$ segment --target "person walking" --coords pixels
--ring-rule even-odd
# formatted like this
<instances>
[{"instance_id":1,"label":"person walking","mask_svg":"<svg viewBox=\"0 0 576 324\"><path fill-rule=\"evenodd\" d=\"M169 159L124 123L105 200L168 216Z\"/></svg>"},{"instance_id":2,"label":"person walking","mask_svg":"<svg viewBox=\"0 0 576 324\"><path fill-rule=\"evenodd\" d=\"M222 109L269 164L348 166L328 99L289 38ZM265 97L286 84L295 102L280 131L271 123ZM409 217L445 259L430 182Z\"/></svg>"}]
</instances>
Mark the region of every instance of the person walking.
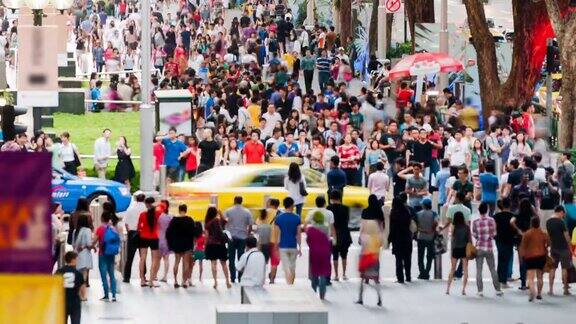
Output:
<instances>
[{"instance_id":1,"label":"person walking","mask_svg":"<svg viewBox=\"0 0 576 324\"><path fill-rule=\"evenodd\" d=\"M114 176L113 180L118 182L123 183L130 189L131 179L135 177L135 171L134 166L131 159L131 150L128 144L126 137L120 135L117 145L117 149L116 151L118 159L118 163L116 164Z\"/></svg>"},{"instance_id":2,"label":"person walking","mask_svg":"<svg viewBox=\"0 0 576 324\"><path fill-rule=\"evenodd\" d=\"M243 199L241 195L234 198L234 205L224 212L224 216L227 221L226 228L230 233L233 239L228 244L228 263L230 272L231 282L235 283L237 275L235 265L237 257L239 260L246 249L246 240L249 234L251 233L254 222L252 215L248 209L242 206ZM238 279L241 280L241 276L238 272Z\"/></svg>"},{"instance_id":3,"label":"person walking","mask_svg":"<svg viewBox=\"0 0 576 324\"><path fill-rule=\"evenodd\" d=\"M520 201L518 210L515 216L511 219L510 223L517 233L516 238L516 242L518 245L523 234L530 229L530 219L534 217L538 217L533 205L530 202L529 198L525 198ZM519 257L519 265L521 286L518 288L521 290L527 290L528 288L526 285L526 270L525 265L521 257Z\"/></svg>"},{"instance_id":4,"label":"person walking","mask_svg":"<svg viewBox=\"0 0 576 324\"><path fill-rule=\"evenodd\" d=\"M346 183L352 185L360 185L359 176L359 164L361 157L360 151L358 147L352 142L352 138L350 134L344 136L342 145L338 146L337 151L340 163L343 170L346 176Z\"/></svg>"},{"instance_id":5,"label":"person walking","mask_svg":"<svg viewBox=\"0 0 576 324\"><path fill-rule=\"evenodd\" d=\"M466 288L468 280L468 261L466 253L466 249L467 245L472 243L470 228L465 221L464 215L460 210L454 214L452 223L451 256L451 266L447 283L446 294L449 295L451 286L455 276L458 261L461 262L463 269L463 274L462 281L463 285L462 290L462 295L466 295Z\"/></svg>"},{"instance_id":6,"label":"person walking","mask_svg":"<svg viewBox=\"0 0 576 324\"><path fill-rule=\"evenodd\" d=\"M188 280L191 270L192 252L194 248L195 228L195 224L192 218L187 215L187 207L184 203L178 206L178 215L171 219L166 232L166 238L169 249L175 253L175 260L173 272L174 276L174 288L178 288L182 285L183 289L188 287ZM182 263L182 276L181 285L178 282L178 276L180 263Z\"/></svg>"},{"instance_id":7,"label":"person walking","mask_svg":"<svg viewBox=\"0 0 576 324\"><path fill-rule=\"evenodd\" d=\"M541 301L542 297L541 294L543 286L543 271L546 263L548 252L548 236L544 233L540 227L540 219L534 216L531 220L531 228L522 236L522 240L519 249L519 253L522 258L527 270L529 293L529 301L532 302L535 298ZM534 285L535 277L537 280L537 289Z\"/></svg>"},{"instance_id":8,"label":"person walking","mask_svg":"<svg viewBox=\"0 0 576 324\"><path fill-rule=\"evenodd\" d=\"M352 243L352 240L349 226L350 220L350 208L342 203L342 191L334 190L330 193L329 200L330 198L330 203L327 208L333 215L333 221L335 233L334 234L335 239L332 248L332 258L334 270L334 281L340 281L339 272L339 259L341 259L342 265L342 280L348 280L347 273L347 259L349 248Z\"/></svg>"},{"instance_id":9,"label":"person walking","mask_svg":"<svg viewBox=\"0 0 576 324\"><path fill-rule=\"evenodd\" d=\"M123 270L123 282L128 283L130 282L133 260L139 245L138 222L140 214L146 211L145 198L144 194L141 193L135 196L135 203L130 206L126 211L123 218L127 235L127 253L125 266Z\"/></svg>"},{"instance_id":10,"label":"person walking","mask_svg":"<svg viewBox=\"0 0 576 324\"><path fill-rule=\"evenodd\" d=\"M326 286L331 274L331 270L330 259L332 246L329 234L329 226L327 226L324 214L318 210L312 216L312 223L307 226L306 230L307 238L307 242L309 249L309 277L314 292L318 292L321 300L325 300Z\"/></svg>"},{"instance_id":11,"label":"person walking","mask_svg":"<svg viewBox=\"0 0 576 324\"><path fill-rule=\"evenodd\" d=\"M301 216L302 214L302 210L305 200L305 198L308 194L306 188L307 187L305 178L301 172L300 168L297 163L293 162L289 166L288 172L284 179L284 189L288 191L288 195L294 202L296 210L296 215Z\"/></svg>"},{"instance_id":12,"label":"person walking","mask_svg":"<svg viewBox=\"0 0 576 324\"><path fill-rule=\"evenodd\" d=\"M159 232L158 219L161 213L154 206L155 200L151 196L145 199L146 211L141 213L138 220L139 250L140 262L139 267L141 287L151 286L149 287L160 287L156 280L160 262L159 245ZM151 259L152 257L150 279L146 280L146 262L148 249L151 249Z\"/></svg>"},{"instance_id":13,"label":"person walking","mask_svg":"<svg viewBox=\"0 0 576 324\"><path fill-rule=\"evenodd\" d=\"M159 251L161 260L164 265L164 272L163 276L159 281L166 283L169 271L170 265L170 257L171 251L168 245L166 237L166 232L169 225L173 217L174 216L169 214L169 202L166 200L161 200L159 206L156 208L160 211L160 215L158 218L158 229L159 233L158 237L159 243Z\"/></svg>"},{"instance_id":14,"label":"person walking","mask_svg":"<svg viewBox=\"0 0 576 324\"><path fill-rule=\"evenodd\" d=\"M108 164L109 159L112 153L110 142L111 130L109 129L104 129L101 137L95 140L94 147L94 166L100 179L106 179L106 172Z\"/></svg>"},{"instance_id":15,"label":"person walking","mask_svg":"<svg viewBox=\"0 0 576 324\"><path fill-rule=\"evenodd\" d=\"M422 210L418 212L416 216L417 230L418 258L419 275L417 279L430 280L430 273L432 262L434 258L434 245L435 229L437 228L438 220L438 216L436 212L432 210L432 201L429 197L422 200ZM424 264L424 253L426 253L426 264Z\"/></svg>"},{"instance_id":16,"label":"person walking","mask_svg":"<svg viewBox=\"0 0 576 324\"><path fill-rule=\"evenodd\" d=\"M245 304L245 296L244 287L261 287L265 284L266 262L264 254L258 249L258 240L252 236L246 239L246 250L239 259L237 266L238 271L242 273L241 290L241 302Z\"/></svg>"},{"instance_id":17,"label":"person walking","mask_svg":"<svg viewBox=\"0 0 576 324\"><path fill-rule=\"evenodd\" d=\"M101 225L96 230L94 239L92 245L94 246L98 246L98 262L101 279L104 292L104 296L100 300L108 302L110 299L110 292L112 296L111 302L116 302L116 283L114 265L116 255L109 251L112 247L112 241L110 238L116 235L118 239L116 243L119 249L119 235L114 227L115 226L112 221L111 213L107 212L103 212L101 218Z\"/></svg>"},{"instance_id":18,"label":"person walking","mask_svg":"<svg viewBox=\"0 0 576 324\"><path fill-rule=\"evenodd\" d=\"M294 201L290 196L283 199L283 204L285 211L276 217L275 224L280 232L280 236L278 246L279 246L281 263L282 263L286 279L287 284L292 285L294 284L295 276L296 260L297 256L301 256L301 219L299 215L294 212Z\"/></svg>"},{"instance_id":19,"label":"person walking","mask_svg":"<svg viewBox=\"0 0 576 324\"><path fill-rule=\"evenodd\" d=\"M340 167L340 159L337 155L330 157L330 169L327 174L328 196L329 196L331 191L336 190L342 192L347 184L347 179L346 174Z\"/></svg>"},{"instance_id":20,"label":"person walking","mask_svg":"<svg viewBox=\"0 0 576 324\"><path fill-rule=\"evenodd\" d=\"M316 60L312 57L311 52L311 51L307 49L306 52L305 56L301 59L301 68L303 71L304 77L305 89L307 94L312 92L312 85L314 73L314 70L316 66Z\"/></svg>"},{"instance_id":21,"label":"person walking","mask_svg":"<svg viewBox=\"0 0 576 324\"><path fill-rule=\"evenodd\" d=\"M410 226L412 219L412 215L400 197L394 197L390 213L390 228L389 241L392 245L392 252L395 257L397 282L401 284L405 282L411 282L411 266L412 244L412 238L413 234L410 230Z\"/></svg>"},{"instance_id":22,"label":"person walking","mask_svg":"<svg viewBox=\"0 0 576 324\"><path fill-rule=\"evenodd\" d=\"M496 224L493 218L492 218L487 215L489 207L487 203L483 202L479 205L478 210L480 217L472 222L472 232L473 236L476 241L476 278L479 297L483 297L483 286L482 275L483 261L486 260L497 296L503 296L495 267L495 263L493 251L493 240L496 235Z\"/></svg>"},{"instance_id":23,"label":"person walking","mask_svg":"<svg viewBox=\"0 0 576 324\"><path fill-rule=\"evenodd\" d=\"M85 296L85 286L82 273L79 272L77 263L78 255L75 251L69 251L64 256L65 265L56 271L56 275L62 275L64 279L65 297L65 318L66 324L69 317L71 324L80 324L81 320L81 296Z\"/></svg>"},{"instance_id":24,"label":"person walking","mask_svg":"<svg viewBox=\"0 0 576 324\"><path fill-rule=\"evenodd\" d=\"M370 280L374 282L374 287L378 296L377 306L382 306L379 277L380 269L380 262L379 258L382 245L382 228L376 219L362 219L360 229L360 234L359 238L361 245L361 249L359 259L360 284L359 297L357 304L363 305L363 300L364 284L370 284Z\"/></svg>"},{"instance_id":25,"label":"person walking","mask_svg":"<svg viewBox=\"0 0 576 324\"><path fill-rule=\"evenodd\" d=\"M168 183L175 182L179 180L180 157L188 148L183 142L178 139L177 135L177 131L175 127L171 127L168 132L168 136L164 138L163 137L161 142L165 149L164 158L164 163L166 166L166 174Z\"/></svg>"},{"instance_id":26,"label":"person walking","mask_svg":"<svg viewBox=\"0 0 576 324\"><path fill-rule=\"evenodd\" d=\"M331 60L328 56L328 52L323 49L321 52L321 56L316 59L316 67L318 71L318 82L321 94L326 90L327 84L330 78L330 72Z\"/></svg>"},{"instance_id":27,"label":"person walking","mask_svg":"<svg viewBox=\"0 0 576 324\"><path fill-rule=\"evenodd\" d=\"M205 218L205 229L206 241L205 256L207 260L210 260L211 264L211 269L214 282L213 288L217 289L218 285L217 278L217 263L219 260L226 282L227 289L231 287L229 272L227 265L228 255L226 245L229 240L228 236L224 232L226 221L221 214L216 208L211 206L207 210Z\"/></svg>"},{"instance_id":28,"label":"person walking","mask_svg":"<svg viewBox=\"0 0 576 324\"><path fill-rule=\"evenodd\" d=\"M511 221L514 215L510 210L510 204L511 206L510 198L504 197L497 203L500 211L493 216L496 223L496 235L495 240L498 252L497 271L501 288L509 288L508 281L508 272L513 259L513 251L515 242L516 232L512 226Z\"/></svg>"},{"instance_id":29,"label":"person walking","mask_svg":"<svg viewBox=\"0 0 576 324\"><path fill-rule=\"evenodd\" d=\"M93 234L89 222L88 216L86 214L82 214L78 217L77 226L73 234L73 242L72 246L77 254L76 265L76 269L81 272L83 281L84 283L88 281L88 272L93 266L91 250L93 249L92 241ZM84 291L80 291L81 295L80 297L82 301L87 301L86 296Z\"/></svg>"},{"instance_id":30,"label":"person walking","mask_svg":"<svg viewBox=\"0 0 576 324\"><path fill-rule=\"evenodd\" d=\"M554 215L546 223L546 227L550 240L550 254L554 262L549 274L549 295L554 295L553 288L556 270L559 264L561 267L561 276L564 290L563 293L566 296L570 295L568 280L568 269L574 266L570 249L571 242L569 233L565 224L564 219L566 215L566 212L563 206L557 206L554 211Z\"/></svg>"}]
</instances>

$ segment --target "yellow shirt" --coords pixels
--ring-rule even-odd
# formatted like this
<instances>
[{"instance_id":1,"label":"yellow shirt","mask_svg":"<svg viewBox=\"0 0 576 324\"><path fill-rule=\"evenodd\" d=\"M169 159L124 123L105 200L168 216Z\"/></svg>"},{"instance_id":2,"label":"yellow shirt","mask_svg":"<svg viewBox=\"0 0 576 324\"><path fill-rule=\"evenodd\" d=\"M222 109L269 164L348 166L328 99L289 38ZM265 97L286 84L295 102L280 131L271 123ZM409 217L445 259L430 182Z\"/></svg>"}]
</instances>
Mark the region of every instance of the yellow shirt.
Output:
<instances>
[{"instance_id":1,"label":"yellow shirt","mask_svg":"<svg viewBox=\"0 0 576 324\"><path fill-rule=\"evenodd\" d=\"M463 109L460 113L460 118L462 122L466 127L470 127L474 130L478 130L479 128L479 116L478 112L475 108L468 106Z\"/></svg>"},{"instance_id":2,"label":"yellow shirt","mask_svg":"<svg viewBox=\"0 0 576 324\"><path fill-rule=\"evenodd\" d=\"M293 66L295 61L295 57L290 53L285 53L287 54L284 54L283 58L286 63L288 70L291 71L293 70Z\"/></svg>"},{"instance_id":3,"label":"yellow shirt","mask_svg":"<svg viewBox=\"0 0 576 324\"><path fill-rule=\"evenodd\" d=\"M251 122L252 122L252 126L254 126L259 125L259 121L261 112L261 109L259 105L255 104L251 104L251 105L247 107L247 109L249 113Z\"/></svg>"}]
</instances>

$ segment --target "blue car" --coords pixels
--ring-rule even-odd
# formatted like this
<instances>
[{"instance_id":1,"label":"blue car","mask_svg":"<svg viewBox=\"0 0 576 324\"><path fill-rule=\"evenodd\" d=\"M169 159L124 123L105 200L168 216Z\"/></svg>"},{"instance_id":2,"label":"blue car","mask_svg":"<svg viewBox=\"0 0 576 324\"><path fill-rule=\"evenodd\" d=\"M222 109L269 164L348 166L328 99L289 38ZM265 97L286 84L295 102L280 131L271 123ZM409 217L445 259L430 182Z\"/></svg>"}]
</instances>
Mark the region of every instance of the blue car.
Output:
<instances>
[{"instance_id":1,"label":"blue car","mask_svg":"<svg viewBox=\"0 0 576 324\"><path fill-rule=\"evenodd\" d=\"M99 196L106 195L108 199L115 207L117 212L122 212L127 209L131 201L131 193L127 186L121 183L109 180L88 177L84 178L80 178L69 173L61 169L57 169L53 168L52 175L52 200L61 204L63 209L66 213L70 213L74 211L76 207L79 198L87 198L90 203Z\"/></svg>"}]
</instances>

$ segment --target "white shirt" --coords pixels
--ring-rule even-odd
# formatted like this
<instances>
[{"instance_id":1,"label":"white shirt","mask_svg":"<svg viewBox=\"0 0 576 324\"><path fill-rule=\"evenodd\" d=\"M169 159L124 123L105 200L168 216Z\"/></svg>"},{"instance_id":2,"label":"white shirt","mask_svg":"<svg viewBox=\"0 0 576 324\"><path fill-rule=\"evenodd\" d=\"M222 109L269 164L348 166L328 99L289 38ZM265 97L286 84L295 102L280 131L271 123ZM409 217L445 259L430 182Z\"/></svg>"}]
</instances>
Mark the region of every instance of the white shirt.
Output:
<instances>
[{"instance_id":1,"label":"white shirt","mask_svg":"<svg viewBox=\"0 0 576 324\"><path fill-rule=\"evenodd\" d=\"M390 181L388 176L385 172L381 171L376 171L369 176L368 181L368 188L370 191L370 193L376 195L380 199L384 197L388 190L390 185Z\"/></svg>"},{"instance_id":2,"label":"white shirt","mask_svg":"<svg viewBox=\"0 0 576 324\"><path fill-rule=\"evenodd\" d=\"M466 162L466 155L469 154L469 147L466 140L465 142L463 139L459 141L461 142L454 141L449 144L446 151L446 155L450 160L450 166L460 166Z\"/></svg>"},{"instance_id":3,"label":"white shirt","mask_svg":"<svg viewBox=\"0 0 576 324\"><path fill-rule=\"evenodd\" d=\"M262 116L266 121L265 127L262 131L262 138L267 138L265 137L273 136L272 135L276 122L281 121L282 121L282 117L281 116L278 112L274 112L273 115L267 112L262 115Z\"/></svg>"},{"instance_id":4,"label":"white shirt","mask_svg":"<svg viewBox=\"0 0 576 324\"><path fill-rule=\"evenodd\" d=\"M301 179L299 182L295 183L291 181L288 177L289 176L285 176L284 181L284 187L288 192L288 196L292 198L294 200L294 204L296 205L301 204L303 203L305 198L300 193L300 181L304 183L304 187L306 188L306 181L304 176L302 175Z\"/></svg>"},{"instance_id":5,"label":"white shirt","mask_svg":"<svg viewBox=\"0 0 576 324\"><path fill-rule=\"evenodd\" d=\"M108 162L108 160L111 155L111 146L109 141L103 137L99 137L95 142L94 147L94 163L100 166L106 166Z\"/></svg>"},{"instance_id":6,"label":"white shirt","mask_svg":"<svg viewBox=\"0 0 576 324\"><path fill-rule=\"evenodd\" d=\"M139 217L141 213L147 210L145 205L144 202L136 202L136 203L128 208L125 213L124 216L123 220L127 227L129 231L133 231L137 230L137 228Z\"/></svg>"},{"instance_id":7,"label":"white shirt","mask_svg":"<svg viewBox=\"0 0 576 324\"><path fill-rule=\"evenodd\" d=\"M242 107L239 108L238 113L238 129L243 130L246 122L246 121L250 119L250 116L247 109L248 108Z\"/></svg>"},{"instance_id":8,"label":"white shirt","mask_svg":"<svg viewBox=\"0 0 576 324\"><path fill-rule=\"evenodd\" d=\"M264 255L256 248L252 248L243 254L236 265L236 267L239 271L243 271L242 278L240 284L244 287L259 287L263 286L265 282L265 278L266 266Z\"/></svg>"},{"instance_id":9,"label":"white shirt","mask_svg":"<svg viewBox=\"0 0 576 324\"><path fill-rule=\"evenodd\" d=\"M62 162L71 162L75 160L74 153L75 150L77 150L76 146L73 144L69 142L69 143L65 145L63 144L60 145L60 155Z\"/></svg>"}]
</instances>

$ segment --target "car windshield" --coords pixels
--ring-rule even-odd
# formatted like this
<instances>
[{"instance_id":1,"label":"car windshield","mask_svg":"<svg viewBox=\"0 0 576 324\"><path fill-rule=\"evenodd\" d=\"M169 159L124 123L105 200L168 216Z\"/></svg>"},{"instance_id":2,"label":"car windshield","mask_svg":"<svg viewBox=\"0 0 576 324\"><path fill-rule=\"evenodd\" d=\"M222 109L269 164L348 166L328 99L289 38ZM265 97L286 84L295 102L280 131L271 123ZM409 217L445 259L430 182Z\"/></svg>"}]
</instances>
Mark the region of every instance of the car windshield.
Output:
<instances>
[{"instance_id":1,"label":"car windshield","mask_svg":"<svg viewBox=\"0 0 576 324\"><path fill-rule=\"evenodd\" d=\"M196 182L200 182L209 183L214 186L230 185L234 181L240 176L244 176L253 171L249 169L240 168L218 167L206 171L194 177L192 181Z\"/></svg>"},{"instance_id":2,"label":"car windshield","mask_svg":"<svg viewBox=\"0 0 576 324\"><path fill-rule=\"evenodd\" d=\"M273 168L271 169L263 170L256 175L250 182L247 186L254 187L284 187L284 179L287 173L288 169L286 168ZM315 171L311 169L303 169L302 172L306 180L307 186L314 188L319 188L323 187L324 180L324 176L322 173Z\"/></svg>"},{"instance_id":3,"label":"car windshield","mask_svg":"<svg viewBox=\"0 0 576 324\"><path fill-rule=\"evenodd\" d=\"M55 179L66 179L70 180L78 178L77 177L60 168L53 168L52 171L52 178Z\"/></svg>"}]
</instances>

